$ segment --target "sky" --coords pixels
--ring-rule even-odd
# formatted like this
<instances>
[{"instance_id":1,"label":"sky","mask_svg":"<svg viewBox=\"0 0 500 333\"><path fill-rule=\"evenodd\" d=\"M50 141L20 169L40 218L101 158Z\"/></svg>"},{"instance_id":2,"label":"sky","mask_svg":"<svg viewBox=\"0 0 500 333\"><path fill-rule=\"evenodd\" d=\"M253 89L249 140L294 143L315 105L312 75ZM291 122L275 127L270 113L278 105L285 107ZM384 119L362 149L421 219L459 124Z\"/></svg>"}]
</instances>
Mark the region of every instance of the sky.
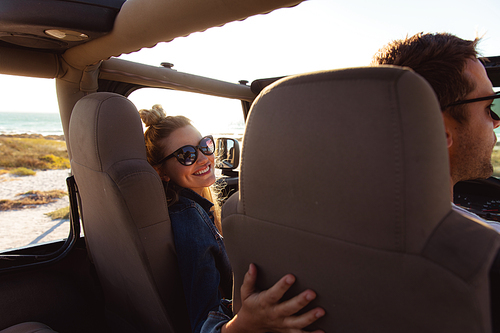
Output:
<instances>
[{"instance_id":1,"label":"sky","mask_svg":"<svg viewBox=\"0 0 500 333\"><path fill-rule=\"evenodd\" d=\"M172 62L176 70L232 82L300 73L319 70L368 65L374 53L382 46L390 41L420 32L449 32L466 39L484 36L478 50L484 55L500 55L500 5L497 0L479 0L475 2L460 0L424 0L414 1L388 0L346 0L342 1L328 0L308 0L295 7L280 9L268 14L255 16L242 21L233 22L166 43L161 43L154 48L120 56L125 59L157 66L162 62ZM0 111L39 112L58 112L55 94L55 84L53 80L37 79L0 75L0 91L2 91ZM16 89L36 85L29 100L17 94ZM148 105L138 107L149 107L153 104L149 96L145 96Z\"/></svg>"}]
</instances>

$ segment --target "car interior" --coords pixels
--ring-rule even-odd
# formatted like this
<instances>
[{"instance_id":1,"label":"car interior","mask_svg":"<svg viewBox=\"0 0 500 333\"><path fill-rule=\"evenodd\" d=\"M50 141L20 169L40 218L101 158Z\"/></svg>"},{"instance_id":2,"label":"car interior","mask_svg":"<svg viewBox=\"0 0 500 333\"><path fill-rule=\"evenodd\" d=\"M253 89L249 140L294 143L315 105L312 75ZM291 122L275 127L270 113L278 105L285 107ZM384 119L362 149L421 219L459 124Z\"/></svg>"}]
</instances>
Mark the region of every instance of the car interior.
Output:
<instances>
[{"instance_id":1,"label":"car interior","mask_svg":"<svg viewBox=\"0 0 500 333\"><path fill-rule=\"evenodd\" d=\"M238 288L251 261L259 268L258 288L267 288L286 273L293 272L298 280L285 298L311 287L320 295L310 306L323 306L328 314L309 328L330 331L376 331L487 332L491 324L488 293L488 269L500 247L499 235L451 212L448 189L446 149L440 127L441 115L430 86L410 71L393 68L359 68L263 78L250 82L233 83L175 70L169 63L153 66L118 58L118 56L256 15L299 4L302 0L180 0L1 0L0 5L0 74L55 79L60 116L73 176L67 178L71 210L70 233L65 239L0 252L0 333L53 332L190 332L163 187L160 178L146 160L142 123L129 95L146 87L214 96L239 101L246 124L243 142L229 137L218 138L217 152L222 192L224 238L234 271L234 312L242 305ZM455 202L486 218L500 221L500 180L492 179L463 182L455 186ZM484 63L493 86L500 87L500 57L490 57ZM302 177L313 170L321 169L320 177ZM463 225L467 232L456 232L455 225ZM477 251L464 251L474 244ZM365 314L363 321L358 320L360 311ZM358 98L361 90L368 98Z\"/></svg>"}]
</instances>

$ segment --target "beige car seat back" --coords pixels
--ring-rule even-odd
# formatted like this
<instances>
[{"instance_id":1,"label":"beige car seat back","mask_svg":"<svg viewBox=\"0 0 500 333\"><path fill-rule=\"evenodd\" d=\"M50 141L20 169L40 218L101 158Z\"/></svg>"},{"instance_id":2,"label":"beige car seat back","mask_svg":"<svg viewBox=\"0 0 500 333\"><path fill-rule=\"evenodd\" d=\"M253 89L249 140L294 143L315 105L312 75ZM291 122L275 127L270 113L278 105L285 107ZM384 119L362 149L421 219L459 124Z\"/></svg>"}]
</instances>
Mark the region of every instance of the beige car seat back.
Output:
<instances>
[{"instance_id":1,"label":"beige car seat back","mask_svg":"<svg viewBox=\"0 0 500 333\"><path fill-rule=\"evenodd\" d=\"M232 196L223 208L223 228L227 249L235 274L235 310L241 305L239 289L249 263L254 262L259 270L258 287L268 288L286 273L296 274L297 282L287 297L311 287L319 295L312 306L323 306L327 314L309 329L320 328L328 332L486 332L491 330L488 271L499 246L499 236L495 231L461 216L451 210L448 155L442 117L436 97L427 82L410 70L390 67L378 67L319 72L282 79L263 91L252 105L243 142L239 195Z\"/></svg>"},{"instance_id":2,"label":"beige car seat back","mask_svg":"<svg viewBox=\"0 0 500 333\"><path fill-rule=\"evenodd\" d=\"M134 105L125 97L110 93L94 93L83 98L75 105L70 122L69 139L72 152L71 167L77 183L81 200L83 224L86 241L104 291L107 315L112 331L127 332L190 332L178 268L165 195L160 178L147 161L141 120Z\"/></svg>"}]
</instances>

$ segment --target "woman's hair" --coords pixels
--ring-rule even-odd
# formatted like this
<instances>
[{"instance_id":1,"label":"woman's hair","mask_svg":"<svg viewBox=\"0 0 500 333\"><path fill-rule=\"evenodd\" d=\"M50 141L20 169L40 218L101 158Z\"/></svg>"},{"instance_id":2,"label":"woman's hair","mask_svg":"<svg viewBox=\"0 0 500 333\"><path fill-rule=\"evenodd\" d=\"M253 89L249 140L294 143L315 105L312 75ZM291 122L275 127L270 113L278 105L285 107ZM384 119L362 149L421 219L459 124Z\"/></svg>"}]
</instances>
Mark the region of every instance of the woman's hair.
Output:
<instances>
[{"instance_id":1,"label":"woman's hair","mask_svg":"<svg viewBox=\"0 0 500 333\"><path fill-rule=\"evenodd\" d=\"M144 134L147 157L148 162L158 171L161 171L162 166L158 162L165 157L162 141L167 138L176 130L192 124L190 120L183 116L167 116L161 105L156 104L150 109L143 109L139 110L140 117L147 128ZM214 220L215 224L221 233L220 216L220 207L216 199L217 196L213 194L211 189L207 187L204 190L202 196L214 204ZM180 186L172 186L169 183L166 187L166 194L168 207L178 202Z\"/></svg>"},{"instance_id":2,"label":"woman's hair","mask_svg":"<svg viewBox=\"0 0 500 333\"><path fill-rule=\"evenodd\" d=\"M175 130L191 125L191 121L187 118L183 116L167 116L161 105L155 104L150 110L144 109L139 110L140 117L147 128L144 135L148 162L154 167L158 167L159 166L158 162L165 157L163 148L161 141L170 136Z\"/></svg>"},{"instance_id":3,"label":"woman's hair","mask_svg":"<svg viewBox=\"0 0 500 333\"><path fill-rule=\"evenodd\" d=\"M465 40L448 33L425 34L419 33L413 36L391 42L376 53L372 61L372 65L382 65L386 64L409 67L429 82L437 96L442 110L449 104L462 99L475 88L469 78L464 75L465 67L468 59L477 59L478 54L476 47L480 39L470 40ZM461 105L449 108L449 114L459 122L468 120Z\"/></svg>"}]
</instances>

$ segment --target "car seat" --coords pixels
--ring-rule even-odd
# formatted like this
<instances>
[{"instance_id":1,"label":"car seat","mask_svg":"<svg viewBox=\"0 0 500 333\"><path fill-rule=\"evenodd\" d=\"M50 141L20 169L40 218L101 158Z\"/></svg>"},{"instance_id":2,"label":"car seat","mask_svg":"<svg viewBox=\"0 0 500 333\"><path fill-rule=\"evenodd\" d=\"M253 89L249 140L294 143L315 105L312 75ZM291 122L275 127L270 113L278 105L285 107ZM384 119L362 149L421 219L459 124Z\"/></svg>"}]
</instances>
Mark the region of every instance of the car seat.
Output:
<instances>
[{"instance_id":1,"label":"car seat","mask_svg":"<svg viewBox=\"0 0 500 333\"><path fill-rule=\"evenodd\" d=\"M44 324L37 322L24 322L26 323L21 323L7 328L0 331L0 333L57 333L50 328L50 327Z\"/></svg>"},{"instance_id":2,"label":"car seat","mask_svg":"<svg viewBox=\"0 0 500 333\"><path fill-rule=\"evenodd\" d=\"M237 313L241 305L239 289L250 262L258 267L257 289L267 289L286 273L293 273L298 280L284 298L288 298L308 288L316 290L318 297L308 308L321 305L327 313L306 330L321 329L327 332L490 332L491 328L488 271L500 245L500 235L488 227L468 219L452 210L450 200L450 180L447 148L441 112L434 92L425 80L410 70L396 67L379 67L324 71L285 78L268 87L257 97L250 111L243 140L239 194L231 197L223 207L223 229L227 251L234 270L234 308Z\"/></svg>"},{"instance_id":3,"label":"car seat","mask_svg":"<svg viewBox=\"0 0 500 333\"><path fill-rule=\"evenodd\" d=\"M111 330L122 332L189 332L190 330L173 240L165 195L161 180L156 172L147 161L141 121L137 109L127 98L113 93L93 93L83 98L76 103L71 116L69 128L69 138L71 150L71 168L75 177L81 201L83 226L87 245L105 295L106 313Z\"/></svg>"}]
</instances>

